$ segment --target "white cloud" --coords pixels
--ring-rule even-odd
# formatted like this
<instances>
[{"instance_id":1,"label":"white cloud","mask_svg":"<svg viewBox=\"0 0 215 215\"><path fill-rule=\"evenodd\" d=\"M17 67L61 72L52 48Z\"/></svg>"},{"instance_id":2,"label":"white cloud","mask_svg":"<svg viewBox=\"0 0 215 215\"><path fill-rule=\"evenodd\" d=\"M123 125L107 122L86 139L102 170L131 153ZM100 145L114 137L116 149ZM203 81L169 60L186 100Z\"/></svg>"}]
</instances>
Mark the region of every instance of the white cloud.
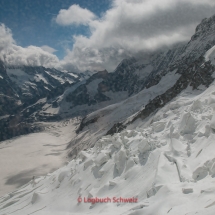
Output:
<instances>
[{"instance_id":1,"label":"white cloud","mask_svg":"<svg viewBox=\"0 0 215 215\"><path fill-rule=\"evenodd\" d=\"M41 49L47 52L52 54L56 52L57 50L49 46L45 45L44 45L40 47Z\"/></svg>"},{"instance_id":2,"label":"white cloud","mask_svg":"<svg viewBox=\"0 0 215 215\"><path fill-rule=\"evenodd\" d=\"M48 52L43 50L42 48L34 46L29 46L25 48L22 47L17 45L16 44L12 36L11 30L6 27L4 24L0 25L0 59L4 61L7 65L14 65L18 66L25 65L37 66L54 67L59 64L59 60L58 60L57 56L54 55ZM53 51L54 50L50 47L49 47L49 51ZM46 48L49 46L44 47Z\"/></svg>"},{"instance_id":3,"label":"white cloud","mask_svg":"<svg viewBox=\"0 0 215 215\"><path fill-rule=\"evenodd\" d=\"M89 19L88 24L91 33L90 37L79 35L74 36L74 42L73 49L69 51L67 55L64 59L64 63L67 62L74 64L81 70L90 69L108 68L109 70L113 70L120 60L128 56L134 55L142 51L149 51L172 45L178 42L188 41L194 32L196 25L204 18L213 15L215 8L215 0L209 0L203 1L197 0L112 0L112 6L101 18ZM63 24L70 24L69 20L68 22ZM74 20L70 23L73 24Z\"/></svg>"},{"instance_id":4,"label":"white cloud","mask_svg":"<svg viewBox=\"0 0 215 215\"><path fill-rule=\"evenodd\" d=\"M67 9L61 9L59 12L59 13L56 18L56 22L60 25L70 25L74 24L77 25L85 25L89 24L92 20L96 18L96 16L90 11L88 9L82 8L78 5L75 4L71 6L66 10Z\"/></svg>"},{"instance_id":5,"label":"white cloud","mask_svg":"<svg viewBox=\"0 0 215 215\"><path fill-rule=\"evenodd\" d=\"M38 47L33 46L29 46L25 48L15 45L11 45L9 49L8 50L3 52L1 56L2 56L2 58L7 65L12 65L19 66L23 65L38 66L51 67L55 67L59 62L58 58L54 55L47 52Z\"/></svg>"},{"instance_id":6,"label":"white cloud","mask_svg":"<svg viewBox=\"0 0 215 215\"><path fill-rule=\"evenodd\" d=\"M139 55L142 53L151 51L175 44L179 42L188 41L194 32L196 26L203 18L213 16L215 9L215 0L209 0L201 1L199 0L112 0L111 8L106 11L100 18L96 17L93 13L86 9L81 8L79 5L72 5L68 10L62 9L56 18L56 22L61 25L87 25L91 33L89 37L82 35L76 35L70 39L74 41L72 50L67 50L67 56L61 61L53 54L56 50L48 46L37 47L31 46L24 48L16 45L10 30L3 25L0 25L0 59L4 60L7 64L22 65L34 65L50 67L55 67L70 70L94 70L107 69L111 72L123 58Z\"/></svg>"},{"instance_id":7,"label":"white cloud","mask_svg":"<svg viewBox=\"0 0 215 215\"><path fill-rule=\"evenodd\" d=\"M14 42L11 31L9 30L11 29L6 28L4 24L0 24L0 53L3 50L8 49L6 48L10 47L10 45L14 43Z\"/></svg>"}]
</instances>

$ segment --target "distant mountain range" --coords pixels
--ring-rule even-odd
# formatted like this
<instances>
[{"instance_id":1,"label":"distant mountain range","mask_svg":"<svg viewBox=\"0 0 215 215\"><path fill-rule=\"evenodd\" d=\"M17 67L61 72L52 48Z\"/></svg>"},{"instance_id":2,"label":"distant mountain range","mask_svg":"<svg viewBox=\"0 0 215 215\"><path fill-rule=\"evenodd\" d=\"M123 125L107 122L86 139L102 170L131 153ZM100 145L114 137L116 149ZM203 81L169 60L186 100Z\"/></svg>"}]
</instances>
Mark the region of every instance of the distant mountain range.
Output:
<instances>
[{"instance_id":1,"label":"distant mountain range","mask_svg":"<svg viewBox=\"0 0 215 215\"><path fill-rule=\"evenodd\" d=\"M197 27L195 33L187 44L180 44L176 45L170 50L156 51L153 53L144 53L140 59L132 58L123 60L112 73L108 73L106 70L95 73L88 72L81 74L64 72L49 68L24 66L22 67L6 67L3 62L0 62L0 124L7 131L8 135L0 134L0 140L6 139L20 134L35 131L39 129L32 126L35 122L44 121L53 121L76 116L82 117L83 121L78 131L82 130L88 119L87 115L95 111L126 100L131 101L136 96L147 91L150 98L149 103L138 106L132 114L136 114L133 120L140 116L146 115L150 114L158 108L163 106L177 95L189 85L197 87L201 84L210 84L213 79L210 72L205 73L205 68L200 67L204 62L203 56L207 50L215 45L214 33L215 17L211 17L202 21ZM163 78L173 73L180 75L180 79L169 89L164 92L161 91L154 96L150 89L159 84ZM117 131L122 125L127 124L121 121L115 122L109 129L108 134ZM213 70L213 66L208 63L206 67ZM194 76L192 70L198 71ZM206 79L199 80L200 75ZM137 109L146 107L145 111ZM22 122L23 129L20 128ZM29 131L31 127L35 128Z\"/></svg>"}]
</instances>

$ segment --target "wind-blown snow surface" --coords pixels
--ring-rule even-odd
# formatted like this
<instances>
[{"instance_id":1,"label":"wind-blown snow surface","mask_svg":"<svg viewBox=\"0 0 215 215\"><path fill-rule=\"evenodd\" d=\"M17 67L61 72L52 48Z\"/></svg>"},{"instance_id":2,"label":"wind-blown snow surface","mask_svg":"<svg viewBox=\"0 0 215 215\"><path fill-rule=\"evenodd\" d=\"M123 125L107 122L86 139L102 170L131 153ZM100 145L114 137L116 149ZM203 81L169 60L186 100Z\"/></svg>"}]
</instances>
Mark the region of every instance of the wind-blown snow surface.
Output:
<instances>
[{"instance_id":1,"label":"wind-blown snow surface","mask_svg":"<svg viewBox=\"0 0 215 215\"><path fill-rule=\"evenodd\" d=\"M128 129L112 136L105 136L96 142L95 146L85 151L80 152L77 158L68 163L68 165L52 173L34 180L12 193L0 198L0 215L13 214L61 215L84 214L115 214L150 215L154 214L191 215L197 214L206 215L214 215L215 199L215 153L214 134L215 122L215 82L209 88L204 91L200 90L193 91L189 88L184 91L172 101L154 115L143 122L136 122L135 129L131 130ZM84 203L84 198L110 198L114 197L130 198L134 197L138 199L138 203L98 203L94 204ZM76 202L79 197L83 199L81 203Z\"/></svg>"}]
</instances>

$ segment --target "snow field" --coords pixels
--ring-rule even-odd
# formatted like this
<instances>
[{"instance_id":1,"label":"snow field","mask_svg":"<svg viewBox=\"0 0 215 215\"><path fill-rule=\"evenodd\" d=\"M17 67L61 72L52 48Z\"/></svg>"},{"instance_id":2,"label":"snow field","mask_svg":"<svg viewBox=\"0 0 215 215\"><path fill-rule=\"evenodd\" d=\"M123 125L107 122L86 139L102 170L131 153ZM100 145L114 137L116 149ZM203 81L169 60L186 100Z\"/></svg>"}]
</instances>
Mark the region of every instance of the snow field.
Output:
<instances>
[{"instance_id":1,"label":"snow field","mask_svg":"<svg viewBox=\"0 0 215 215\"><path fill-rule=\"evenodd\" d=\"M0 214L57 214L133 214L157 214L161 215L168 214L180 215L185 214L193 215L197 213L204 215L211 215L214 211L215 201L214 196L215 170L214 139L213 120L215 99L215 86L211 85L206 91L190 91L190 87L186 90L173 101L168 104L151 117L151 123L146 127L137 124L135 130L126 130L112 136L105 136L96 142L95 146L79 153L78 157L56 171L43 177L36 179L36 183L31 182L22 188L0 199ZM99 203L95 204L87 203L78 203L77 198L102 198L115 196L125 198L138 198L138 203Z\"/></svg>"}]
</instances>

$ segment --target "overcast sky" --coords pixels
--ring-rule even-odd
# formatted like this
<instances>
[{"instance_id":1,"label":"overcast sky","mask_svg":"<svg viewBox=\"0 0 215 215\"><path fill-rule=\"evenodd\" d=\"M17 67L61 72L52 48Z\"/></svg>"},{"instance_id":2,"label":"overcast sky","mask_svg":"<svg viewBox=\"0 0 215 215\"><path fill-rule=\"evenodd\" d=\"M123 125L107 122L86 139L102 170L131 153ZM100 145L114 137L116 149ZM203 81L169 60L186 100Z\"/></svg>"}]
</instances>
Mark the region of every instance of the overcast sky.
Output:
<instances>
[{"instance_id":1,"label":"overcast sky","mask_svg":"<svg viewBox=\"0 0 215 215\"><path fill-rule=\"evenodd\" d=\"M83 0L67 0L63 1L57 0L20 1L16 0L0 0L0 7L1 11L0 20L0 56L7 64L24 65L38 65L68 69L82 70L97 70L106 69L111 72L123 58L130 56L134 56L138 53L154 50L180 42L188 41L193 34L196 26L203 18L211 16L215 14L215 1L213 0L116 0L93 0L89 1Z\"/></svg>"}]
</instances>

